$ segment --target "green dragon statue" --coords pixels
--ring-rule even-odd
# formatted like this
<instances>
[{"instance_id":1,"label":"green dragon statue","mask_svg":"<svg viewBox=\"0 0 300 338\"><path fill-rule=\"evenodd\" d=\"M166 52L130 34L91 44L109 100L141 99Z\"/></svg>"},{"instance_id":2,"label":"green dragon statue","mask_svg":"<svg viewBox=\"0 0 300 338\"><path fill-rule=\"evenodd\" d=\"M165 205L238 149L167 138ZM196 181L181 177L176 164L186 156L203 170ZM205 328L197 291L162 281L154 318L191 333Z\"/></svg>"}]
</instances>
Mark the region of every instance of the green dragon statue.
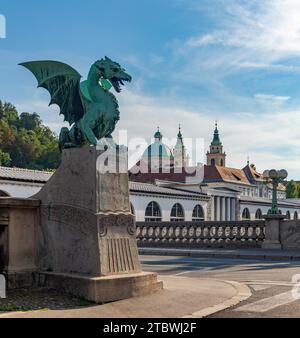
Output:
<instances>
[{"instance_id":1,"label":"green dragon statue","mask_svg":"<svg viewBox=\"0 0 300 338\"><path fill-rule=\"evenodd\" d=\"M123 81L131 82L131 77L119 64L106 57L105 58L95 62L91 67L86 81L80 82L81 76L77 71L68 65L57 61L35 61L22 63L20 64L32 72L35 76L38 82L38 87L42 87L48 90L51 96L51 100L49 105L56 104L60 107L60 114L64 115L64 120L70 123L71 129L65 127L61 129L59 139L60 149L75 147L80 147L87 144L97 145L99 139L106 137L110 138L120 117L119 106L116 97L108 91L113 87L119 94L121 91L121 85L125 85Z\"/></svg>"}]
</instances>

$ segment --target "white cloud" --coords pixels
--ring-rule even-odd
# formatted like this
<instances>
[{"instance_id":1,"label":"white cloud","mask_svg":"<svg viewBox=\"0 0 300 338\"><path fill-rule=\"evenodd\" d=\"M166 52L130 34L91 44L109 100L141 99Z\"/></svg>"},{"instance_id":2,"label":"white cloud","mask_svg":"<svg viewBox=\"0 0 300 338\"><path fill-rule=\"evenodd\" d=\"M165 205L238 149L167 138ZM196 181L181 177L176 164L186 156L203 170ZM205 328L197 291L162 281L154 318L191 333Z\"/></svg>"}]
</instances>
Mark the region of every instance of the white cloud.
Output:
<instances>
[{"instance_id":1,"label":"white cloud","mask_svg":"<svg viewBox=\"0 0 300 338\"><path fill-rule=\"evenodd\" d=\"M254 98L257 100L268 101L274 102L281 103L285 102L291 99L291 97L289 96L279 96L271 94L267 94L257 93L259 94L255 94Z\"/></svg>"},{"instance_id":2,"label":"white cloud","mask_svg":"<svg viewBox=\"0 0 300 338\"><path fill-rule=\"evenodd\" d=\"M49 108L49 98L46 97L50 96L44 92L40 93L38 89L29 93L32 98L33 99L17 102L15 105L19 113L26 112L31 112L29 113L35 112L39 114L44 124L58 134L62 126L68 127L70 125L62 120L65 118L61 115L59 115L59 107L56 105L51 105Z\"/></svg>"},{"instance_id":3,"label":"white cloud","mask_svg":"<svg viewBox=\"0 0 300 338\"><path fill-rule=\"evenodd\" d=\"M208 33L189 38L185 43L176 45L176 53L186 53L188 56L192 52L204 53L205 46L215 45L223 47L223 53L218 52L214 54L213 51L205 51L212 56L206 62L214 67L225 65L237 67L255 66L259 68L268 67L273 64L279 70L299 71L298 67L279 65L274 63L279 62L288 57L296 56L300 55L300 0L254 0L250 1L236 0L218 0L219 7L217 13L209 13L214 16L220 28Z\"/></svg>"},{"instance_id":4,"label":"white cloud","mask_svg":"<svg viewBox=\"0 0 300 338\"><path fill-rule=\"evenodd\" d=\"M258 169L262 171L267 168L286 168L294 178L299 178L300 156L300 140L299 136L300 114L300 106L299 109L291 111L280 110L267 112L258 116L254 113L243 113L218 117L220 134L227 156L227 166L238 167L244 166L249 155L251 162L255 163ZM129 138L142 137L150 140L159 125L163 135L169 139L176 137L178 129L178 122L182 124L184 138L204 138L206 151L211 141L216 117L206 112L187 109L173 101L169 102L140 94L135 94L127 90L125 90L120 100L121 118L117 130L123 129L127 130Z\"/></svg>"},{"instance_id":5,"label":"white cloud","mask_svg":"<svg viewBox=\"0 0 300 338\"><path fill-rule=\"evenodd\" d=\"M165 138L171 140L176 137L178 130L178 124L181 123L184 137L193 139L204 138L206 151L212 138L215 119L218 119L221 138L227 155L227 166L238 167L244 166L249 155L250 161L255 163L258 169L262 171L266 168L286 168L294 178L299 178L300 156L300 140L299 136L300 114L300 109L292 111L279 110L274 112L267 112L259 116L255 113L244 112L221 116L215 116L209 112L187 109L182 105L175 101L173 97L162 99L144 95L135 88L135 92L125 89L118 97L120 105L121 117L114 135L116 136L119 130L127 130L129 139L136 137L145 138L149 143L158 125ZM58 114L58 108L54 106L47 109L48 101L36 98L34 100L17 104L19 111L33 111L42 112L42 117L50 128L58 133L60 129L64 124ZM276 99L275 95L261 94L256 95L264 95L269 99ZM197 159L206 157L204 153L197 156Z\"/></svg>"}]
</instances>

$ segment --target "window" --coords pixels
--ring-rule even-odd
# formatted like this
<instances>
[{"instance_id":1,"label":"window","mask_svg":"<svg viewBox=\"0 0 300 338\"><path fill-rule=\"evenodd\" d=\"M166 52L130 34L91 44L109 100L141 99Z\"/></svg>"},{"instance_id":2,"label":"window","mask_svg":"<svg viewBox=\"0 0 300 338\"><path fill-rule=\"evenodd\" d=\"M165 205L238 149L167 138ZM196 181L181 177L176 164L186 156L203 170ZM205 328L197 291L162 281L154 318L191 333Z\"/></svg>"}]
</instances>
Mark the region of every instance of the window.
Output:
<instances>
[{"instance_id":1,"label":"window","mask_svg":"<svg viewBox=\"0 0 300 338\"><path fill-rule=\"evenodd\" d=\"M289 211L287 211L286 214L286 219L289 219L290 221L291 216Z\"/></svg>"},{"instance_id":2,"label":"window","mask_svg":"<svg viewBox=\"0 0 300 338\"><path fill-rule=\"evenodd\" d=\"M248 208L245 208L242 213L242 219L245 220L249 220L250 218L250 213Z\"/></svg>"},{"instance_id":3,"label":"window","mask_svg":"<svg viewBox=\"0 0 300 338\"><path fill-rule=\"evenodd\" d=\"M257 209L255 216L255 219L261 219L262 217L262 213L261 209Z\"/></svg>"},{"instance_id":4,"label":"window","mask_svg":"<svg viewBox=\"0 0 300 338\"><path fill-rule=\"evenodd\" d=\"M232 174L236 180L241 181L241 178L235 174L233 172Z\"/></svg>"},{"instance_id":5,"label":"window","mask_svg":"<svg viewBox=\"0 0 300 338\"><path fill-rule=\"evenodd\" d=\"M201 205L196 205L194 209L193 210L192 221L204 221L204 213L203 209Z\"/></svg>"},{"instance_id":6,"label":"window","mask_svg":"<svg viewBox=\"0 0 300 338\"><path fill-rule=\"evenodd\" d=\"M161 211L159 206L157 202L153 201L148 204L148 205L145 212L145 221L148 222L158 222L162 220L161 215Z\"/></svg>"},{"instance_id":7,"label":"window","mask_svg":"<svg viewBox=\"0 0 300 338\"><path fill-rule=\"evenodd\" d=\"M172 208L171 213L171 221L184 221L184 212L183 208L180 204L176 203Z\"/></svg>"},{"instance_id":8,"label":"window","mask_svg":"<svg viewBox=\"0 0 300 338\"><path fill-rule=\"evenodd\" d=\"M298 214L296 210L294 213L294 220L298 220Z\"/></svg>"},{"instance_id":9,"label":"window","mask_svg":"<svg viewBox=\"0 0 300 338\"><path fill-rule=\"evenodd\" d=\"M211 162L211 166L215 166L215 159L212 159Z\"/></svg>"}]
</instances>

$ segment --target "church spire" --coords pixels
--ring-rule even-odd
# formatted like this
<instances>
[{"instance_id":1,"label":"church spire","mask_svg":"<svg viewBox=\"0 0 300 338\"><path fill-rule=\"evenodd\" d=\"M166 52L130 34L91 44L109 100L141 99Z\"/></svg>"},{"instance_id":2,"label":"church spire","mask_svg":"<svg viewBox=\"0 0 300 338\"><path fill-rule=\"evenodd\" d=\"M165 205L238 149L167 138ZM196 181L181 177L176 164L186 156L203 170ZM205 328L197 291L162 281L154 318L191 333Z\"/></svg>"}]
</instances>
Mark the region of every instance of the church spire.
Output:
<instances>
[{"instance_id":1,"label":"church spire","mask_svg":"<svg viewBox=\"0 0 300 338\"><path fill-rule=\"evenodd\" d=\"M178 139L182 140L183 136L182 138L181 128L181 124L179 124L179 129L178 136L177 134Z\"/></svg>"},{"instance_id":2,"label":"church spire","mask_svg":"<svg viewBox=\"0 0 300 338\"><path fill-rule=\"evenodd\" d=\"M213 139L211 145L216 146L221 146L222 144L220 140L219 134L217 120L215 123L215 127Z\"/></svg>"},{"instance_id":3,"label":"church spire","mask_svg":"<svg viewBox=\"0 0 300 338\"><path fill-rule=\"evenodd\" d=\"M184 167L188 165L189 163L189 157L186 151L183 140L183 136L181 130L182 129L180 123L179 126L179 130L177 136L177 141L175 146L173 150L174 158L174 163L175 167Z\"/></svg>"}]
</instances>

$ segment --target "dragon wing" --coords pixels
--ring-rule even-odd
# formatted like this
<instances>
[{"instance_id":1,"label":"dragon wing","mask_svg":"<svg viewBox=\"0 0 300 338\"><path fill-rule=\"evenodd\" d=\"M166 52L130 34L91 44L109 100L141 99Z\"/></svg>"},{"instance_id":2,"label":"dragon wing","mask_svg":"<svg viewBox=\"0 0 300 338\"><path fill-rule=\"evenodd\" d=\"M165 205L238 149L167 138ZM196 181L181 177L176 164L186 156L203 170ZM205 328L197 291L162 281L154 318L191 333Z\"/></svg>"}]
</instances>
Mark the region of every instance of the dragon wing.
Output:
<instances>
[{"instance_id":1,"label":"dragon wing","mask_svg":"<svg viewBox=\"0 0 300 338\"><path fill-rule=\"evenodd\" d=\"M42 87L48 90L51 96L51 100L49 106L56 103L60 108L60 114L64 115L64 121L68 121L70 125L81 119L84 114L84 109L80 95L80 83L81 75L74 69L68 65L57 61L34 61L32 62L27 62L19 64L32 72L38 81L38 87Z\"/></svg>"}]
</instances>

